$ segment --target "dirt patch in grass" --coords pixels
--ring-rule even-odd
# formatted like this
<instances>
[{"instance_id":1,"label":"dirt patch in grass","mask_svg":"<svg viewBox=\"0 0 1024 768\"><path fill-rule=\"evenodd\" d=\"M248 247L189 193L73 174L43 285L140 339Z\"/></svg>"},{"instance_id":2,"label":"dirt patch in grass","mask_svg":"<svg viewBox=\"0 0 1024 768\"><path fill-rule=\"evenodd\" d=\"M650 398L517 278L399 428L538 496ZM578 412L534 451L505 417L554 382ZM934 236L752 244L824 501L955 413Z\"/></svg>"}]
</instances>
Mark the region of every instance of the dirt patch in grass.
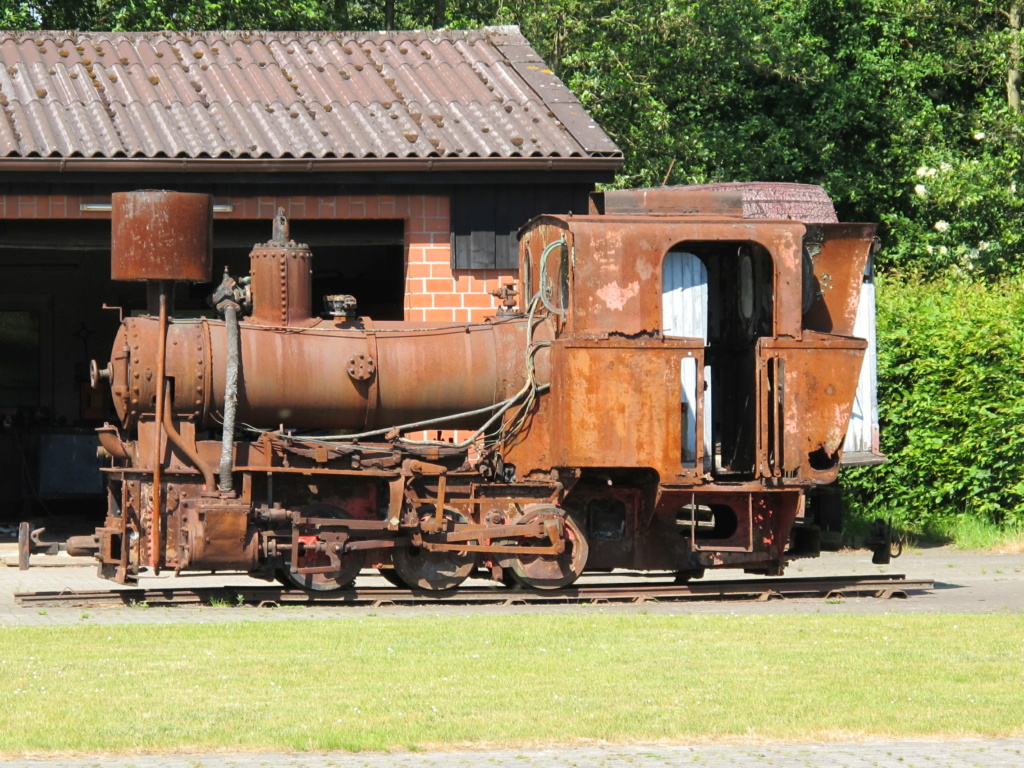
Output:
<instances>
[{"instance_id":1,"label":"dirt patch in grass","mask_svg":"<svg viewBox=\"0 0 1024 768\"><path fill-rule=\"evenodd\" d=\"M1008 537L1007 540L995 546L992 551L997 554L1024 554L1024 533L1020 533L1013 537Z\"/></svg>"}]
</instances>

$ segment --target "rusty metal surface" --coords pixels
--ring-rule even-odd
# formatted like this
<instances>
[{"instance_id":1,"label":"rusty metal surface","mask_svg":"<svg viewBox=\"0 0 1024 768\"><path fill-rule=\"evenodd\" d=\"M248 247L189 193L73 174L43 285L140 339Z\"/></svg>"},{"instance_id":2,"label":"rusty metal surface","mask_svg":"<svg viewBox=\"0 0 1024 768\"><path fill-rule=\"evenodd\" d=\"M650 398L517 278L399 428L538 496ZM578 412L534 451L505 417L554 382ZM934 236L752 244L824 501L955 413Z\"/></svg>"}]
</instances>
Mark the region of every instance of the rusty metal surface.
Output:
<instances>
[{"instance_id":1,"label":"rusty metal surface","mask_svg":"<svg viewBox=\"0 0 1024 768\"><path fill-rule=\"evenodd\" d=\"M18 547L18 562L19 570L28 570L30 561L31 549L31 538L30 540L31 527L29 522L24 521L19 524Z\"/></svg>"},{"instance_id":2,"label":"rusty metal surface","mask_svg":"<svg viewBox=\"0 0 1024 768\"><path fill-rule=\"evenodd\" d=\"M723 183L688 187L667 187L625 190L591 194L591 213L606 215L724 215L758 219L791 219L810 224L804 245L802 282L809 281L802 289L803 329L842 336L854 336L857 323L863 323L860 333L874 339L873 325L869 327L866 318L874 313L873 289L860 279L872 251L877 245L874 224L839 224L832 203L823 189L812 185L777 183ZM869 413L875 411L874 350L869 346L857 395L860 411ZM852 445L863 449L863 455L856 459L845 453L843 464L884 462L885 458L878 453L877 413L874 433L858 434L854 440L847 439L847 449ZM848 425L846 418L833 411L830 415L815 414L845 433ZM852 368L844 366L843 375L849 375ZM832 438L821 440L823 445L831 445ZM857 307L866 300L870 309ZM822 478L835 475L831 471Z\"/></svg>"},{"instance_id":3,"label":"rusty metal surface","mask_svg":"<svg viewBox=\"0 0 1024 768\"><path fill-rule=\"evenodd\" d=\"M482 323L423 324L312 316L309 249L290 241L284 215L275 220L273 238L252 250L251 285L227 275L217 292L252 314L240 324L239 424L252 431L235 433L224 416L223 441L201 432L218 429L228 401L226 325L219 320L175 320L166 328L152 315L124 319L107 367L94 366L96 383L108 379L127 434L105 434L112 459L108 519L93 539L104 575L126 583L144 563L188 570L239 570L320 591L344 591L362 566L385 568L397 580L434 593L451 591L476 570L538 589L564 588L585 572L629 568L670 570L690 579L710 568L738 568L777 577L789 560L819 553L818 529L807 516L804 489L835 480L865 341L816 329L803 312L810 287L832 281L816 297L838 319L849 308L874 232L865 226L673 213L541 216L522 230L520 309ZM443 416L438 428L476 429L470 439L406 437ZM629 205L666 205L678 195L661 191L650 201L628 196ZM209 488L209 470L222 445L219 494ZM818 272L807 271L814 243ZM157 396L166 375L169 403Z\"/></svg>"},{"instance_id":4,"label":"rusty metal surface","mask_svg":"<svg viewBox=\"0 0 1024 768\"><path fill-rule=\"evenodd\" d=\"M399 586L437 591L447 590L456 588L468 579L475 567L476 555L468 550L433 550L419 546L395 548L393 555L394 572L397 577ZM468 519L456 510L448 509L443 511L443 526L454 522L465 523ZM420 515L422 521L427 524L434 515L432 510ZM468 539L466 543L470 545L477 545L477 539Z\"/></svg>"},{"instance_id":5,"label":"rusty metal surface","mask_svg":"<svg viewBox=\"0 0 1024 768\"><path fill-rule=\"evenodd\" d=\"M838 451L847 428L857 378L866 345L841 333L823 334L806 329L802 311L805 225L798 222L741 220L724 218L608 214L584 217L545 216L533 221L522 236L529 295L540 292L565 309L552 353L553 395L540 414L547 426L509 448L510 461L538 470L557 466L654 468L665 482L686 483L703 478L708 469L723 480L784 477L791 484L823 483L836 479ZM708 339L678 340L663 334L663 262L672 248L698 253L708 270ZM856 294L874 228L861 225L829 225L821 265L839 262L829 296L845 308ZM711 369L699 378L698 436L711 429L710 440L698 440L696 462L685 463L681 446L681 366L688 357ZM742 285L739 266L746 252L770 267L749 304L767 311L744 320L738 315ZM574 255L569 260L555 257L561 250Z\"/></svg>"},{"instance_id":6,"label":"rusty metal surface","mask_svg":"<svg viewBox=\"0 0 1024 768\"><path fill-rule=\"evenodd\" d=\"M816 185L774 182L728 182L713 184L618 190L592 193L591 213L636 215L641 214L670 215L702 214L709 216L721 215L761 219L789 219L806 223L833 223L838 221L834 206L824 189Z\"/></svg>"},{"instance_id":7,"label":"rusty metal surface","mask_svg":"<svg viewBox=\"0 0 1024 768\"><path fill-rule=\"evenodd\" d=\"M811 255L816 283L814 303L804 316L805 327L813 330L845 336L853 335L861 293L862 278L874 244L874 238L877 227L873 224L832 224L821 226L822 240L820 247Z\"/></svg>"},{"instance_id":8,"label":"rusty metal surface","mask_svg":"<svg viewBox=\"0 0 1024 768\"><path fill-rule=\"evenodd\" d=\"M298 326L313 324L311 287L312 275L310 266L312 255L307 246L283 239L258 245L251 251L251 291L254 310L249 318L249 322L260 325L279 326Z\"/></svg>"},{"instance_id":9,"label":"rusty metal surface","mask_svg":"<svg viewBox=\"0 0 1024 768\"><path fill-rule=\"evenodd\" d=\"M659 333L662 326L662 265L665 254L679 243L756 243L772 253L775 273L774 334L799 337L801 330L801 242L806 227L798 222L749 222L726 218L607 216L578 217L546 216L537 220L522 238L534 262L531 292L540 289L540 257L545 246L561 238L566 240L570 249L586 257L577 257L570 278L571 307L565 319L565 334L597 338L603 335L630 336ZM549 274L558 268L551 258L545 267Z\"/></svg>"},{"instance_id":10,"label":"rusty metal surface","mask_svg":"<svg viewBox=\"0 0 1024 768\"><path fill-rule=\"evenodd\" d=\"M375 324L381 333L371 342L368 333L355 325L340 328L330 321L315 321L298 332L294 327L241 324L242 379L239 392L238 418L249 424L271 427L284 423L293 428L368 429L474 410L498 403L524 386L522 366L507 371L496 367L497 351L525 359L525 320L515 319L498 323L465 325L391 322ZM175 378L174 413L195 418L200 424L212 425L224 406L223 377L227 358L224 323L212 320L176 321L168 330L167 376ZM150 350L155 350L159 324L152 317L126 318L114 347L112 391L115 405L125 424L134 425L156 392L149 372L155 369ZM375 373L364 377L348 373L360 356L375 361ZM452 421L457 428L482 423L483 416ZM540 370L541 382L547 382L547 372ZM128 356L120 352L125 345L132 351Z\"/></svg>"},{"instance_id":11,"label":"rusty metal surface","mask_svg":"<svg viewBox=\"0 0 1024 768\"><path fill-rule=\"evenodd\" d=\"M549 540L565 544L562 550L553 557L543 557L531 554L513 554L502 560L503 567L507 568L516 582L525 587L538 590L555 590L572 584L584 572L588 559L589 549L585 535L576 522L569 516L562 518L559 510L551 505L539 504L526 508L517 525L528 525L537 521L543 521Z\"/></svg>"},{"instance_id":12,"label":"rusty metal surface","mask_svg":"<svg viewBox=\"0 0 1024 768\"><path fill-rule=\"evenodd\" d=\"M690 194L706 193L715 194L738 194L742 197L743 218L772 219L790 219L807 223L831 223L838 222L837 214L829 196L822 187L816 185L776 182L728 182L677 188L681 190L688 190Z\"/></svg>"},{"instance_id":13,"label":"rusty metal surface","mask_svg":"<svg viewBox=\"0 0 1024 768\"><path fill-rule=\"evenodd\" d=\"M680 383L680 363L683 358L703 353L703 346L679 344L667 347L659 341L638 342L613 339L559 342L553 349L554 391L551 460L553 466L651 466L665 471L665 481L679 481L681 476L701 476L704 470L681 465ZM630 393L638 389L659 393L653 397L632 397Z\"/></svg>"},{"instance_id":14,"label":"rusty metal surface","mask_svg":"<svg viewBox=\"0 0 1024 768\"><path fill-rule=\"evenodd\" d=\"M178 280L208 283L212 278L212 197L204 194L184 193L162 190L142 190L112 194L111 278L115 280Z\"/></svg>"},{"instance_id":15,"label":"rusty metal surface","mask_svg":"<svg viewBox=\"0 0 1024 768\"><path fill-rule=\"evenodd\" d=\"M621 158L621 153L513 26L481 29L401 32L30 32L0 31L0 93L6 105L0 117L0 158L299 158L318 159L485 158Z\"/></svg>"},{"instance_id":16,"label":"rusty metal surface","mask_svg":"<svg viewBox=\"0 0 1024 768\"><path fill-rule=\"evenodd\" d=\"M867 344L864 340L807 333L801 345L786 339L762 340L759 344L762 403L768 422L762 432L762 456L770 468L770 474L787 478L815 479L821 483L833 482L837 476L840 450L848 427L853 397Z\"/></svg>"},{"instance_id":17,"label":"rusty metal surface","mask_svg":"<svg viewBox=\"0 0 1024 768\"><path fill-rule=\"evenodd\" d=\"M661 188L616 190L591 193L591 213L604 215L608 214L635 215L651 214L660 215L680 215L701 214L713 216L729 216L744 217L744 203L742 191L735 187L716 189L705 189L697 187L659 187Z\"/></svg>"},{"instance_id":18,"label":"rusty metal surface","mask_svg":"<svg viewBox=\"0 0 1024 768\"><path fill-rule=\"evenodd\" d=\"M222 569L247 571L255 568L258 562L259 541L250 519L249 506L235 501L209 500L205 499L184 507L180 528L178 548L183 554L179 564L184 568L217 570Z\"/></svg>"}]
</instances>

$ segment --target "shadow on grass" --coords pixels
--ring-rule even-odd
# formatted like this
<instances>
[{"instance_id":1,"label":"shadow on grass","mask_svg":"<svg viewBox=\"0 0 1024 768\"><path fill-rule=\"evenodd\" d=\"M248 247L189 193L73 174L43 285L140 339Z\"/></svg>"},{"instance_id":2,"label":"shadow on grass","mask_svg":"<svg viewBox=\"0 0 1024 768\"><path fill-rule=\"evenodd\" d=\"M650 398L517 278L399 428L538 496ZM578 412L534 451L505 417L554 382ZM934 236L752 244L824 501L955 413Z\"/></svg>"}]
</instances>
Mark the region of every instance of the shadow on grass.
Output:
<instances>
[{"instance_id":1,"label":"shadow on grass","mask_svg":"<svg viewBox=\"0 0 1024 768\"><path fill-rule=\"evenodd\" d=\"M963 550L1002 551L1024 551L1024 528L1004 525L962 513L945 518L926 522L920 525L901 525L893 523L894 537L902 543L905 550L926 550L950 546ZM860 549L867 538L872 521L881 515L866 516L861 510L847 510L843 519L842 534L844 545Z\"/></svg>"}]
</instances>

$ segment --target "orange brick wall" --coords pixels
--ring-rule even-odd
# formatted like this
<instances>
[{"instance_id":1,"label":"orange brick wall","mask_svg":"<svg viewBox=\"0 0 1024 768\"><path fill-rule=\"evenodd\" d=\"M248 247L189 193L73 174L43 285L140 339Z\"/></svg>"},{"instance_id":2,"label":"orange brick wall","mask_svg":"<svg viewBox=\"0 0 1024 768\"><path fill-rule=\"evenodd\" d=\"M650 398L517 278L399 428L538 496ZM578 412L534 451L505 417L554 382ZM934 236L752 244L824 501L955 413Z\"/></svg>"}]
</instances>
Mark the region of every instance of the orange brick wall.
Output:
<instances>
[{"instance_id":1,"label":"orange brick wall","mask_svg":"<svg viewBox=\"0 0 1024 768\"><path fill-rule=\"evenodd\" d=\"M406 320L443 321L478 321L493 314L499 306L498 300L487 293L514 279L514 272L497 270L452 270L451 263L450 203L447 197L426 196L424 205L425 215L421 218L407 218L406 236L407 240L405 314Z\"/></svg>"},{"instance_id":2,"label":"orange brick wall","mask_svg":"<svg viewBox=\"0 0 1024 768\"><path fill-rule=\"evenodd\" d=\"M413 321L479 321L495 313L500 303L487 293L513 281L515 273L509 270L452 270L451 265L450 199L441 195L343 195L322 197L304 196L217 197L215 204L233 206L233 211L215 214L217 219L271 219L282 206L289 219L404 219L406 240L405 319ZM35 195L0 195L0 218L47 219L107 219L111 215L105 211L81 211L81 205L87 203L110 203L109 196Z\"/></svg>"}]
</instances>

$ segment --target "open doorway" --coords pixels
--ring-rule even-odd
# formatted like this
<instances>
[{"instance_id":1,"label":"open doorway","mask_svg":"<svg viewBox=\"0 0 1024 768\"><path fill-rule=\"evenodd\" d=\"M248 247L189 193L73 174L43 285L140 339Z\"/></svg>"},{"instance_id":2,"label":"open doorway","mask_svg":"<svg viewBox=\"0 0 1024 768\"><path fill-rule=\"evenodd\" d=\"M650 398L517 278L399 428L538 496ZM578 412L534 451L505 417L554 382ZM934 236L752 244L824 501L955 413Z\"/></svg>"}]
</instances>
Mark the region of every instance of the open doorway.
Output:
<instances>
[{"instance_id":1,"label":"open doorway","mask_svg":"<svg viewBox=\"0 0 1024 768\"><path fill-rule=\"evenodd\" d=\"M684 463L692 459L696 446L695 418L698 398L703 400L705 470L720 479L746 480L754 477L756 457L756 362L758 338L773 336L774 270L770 253L758 244L750 242L683 242L671 248L663 263L662 311L665 336L700 339L705 344L702 392L697 390L698 374L691 361L685 361L681 370Z\"/></svg>"},{"instance_id":2,"label":"open doorway","mask_svg":"<svg viewBox=\"0 0 1024 768\"><path fill-rule=\"evenodd\" d=\"M323 309L322 297L331 294L351 294L358 301L357 314L379 320L402 320L404 315L404 290L405 236L403 220L307 220L291 219L290 236L295 242L306 244L313 254L312 269L313 312ZM271 234L270 223L265 221L239 220L214 220L214 282L218 282L225 267L236 277L249 274L249 255L254 244L269 241ZM176 307L182 311L208 311L206 298L212 290L210 284L199 284L183 289L181 297L176 297Z\"/></svg>"}]
</instances>

